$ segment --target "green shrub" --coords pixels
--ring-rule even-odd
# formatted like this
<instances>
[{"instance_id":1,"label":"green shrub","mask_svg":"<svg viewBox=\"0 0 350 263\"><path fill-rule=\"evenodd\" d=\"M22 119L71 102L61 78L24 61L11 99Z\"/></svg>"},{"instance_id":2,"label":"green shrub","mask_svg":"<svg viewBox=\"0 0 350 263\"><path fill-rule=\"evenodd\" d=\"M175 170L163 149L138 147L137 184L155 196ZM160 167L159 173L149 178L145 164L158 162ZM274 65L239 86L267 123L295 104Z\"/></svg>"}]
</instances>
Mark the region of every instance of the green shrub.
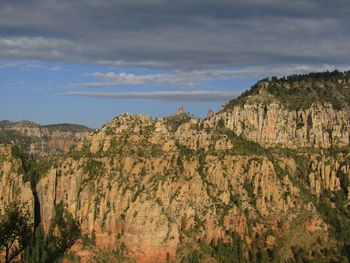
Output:
<instances>
[{"instance_id":1,"label":"green shrub","mask_svg":"<svg viewBox=\"0 0 350 263\"><path fill-rule=\"evenodd\" d=\"M98 176L104 173L105 170L104 167L103 163L101 161L89 158L85 164L84 168L83 166L83 171L88 175L90 179L96 178L96 176Z\"/></svg>"}]
</instances>

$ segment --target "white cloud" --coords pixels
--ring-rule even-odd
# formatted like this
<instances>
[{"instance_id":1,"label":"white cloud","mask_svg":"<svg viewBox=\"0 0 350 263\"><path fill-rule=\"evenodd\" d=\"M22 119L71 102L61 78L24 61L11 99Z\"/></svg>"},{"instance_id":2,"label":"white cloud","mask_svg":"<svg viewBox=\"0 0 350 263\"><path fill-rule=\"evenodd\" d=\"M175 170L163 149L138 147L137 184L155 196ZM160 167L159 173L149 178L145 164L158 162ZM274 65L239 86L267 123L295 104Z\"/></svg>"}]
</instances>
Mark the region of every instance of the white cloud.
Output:
<instances>
[{"instance_id":1,"label":"white cloud","mask_svg":"<svg viewBox=\"0 0 350 263\"><path fill-rule=\"evenodd\" d=\"M59 66L55 66L48 69L51 71L59 71L64 70Z\"/></svg>"},{"instance_id":2,"label":"white cloud","mask_svg":"<svg viewBox=\"0 0 350 263\"><path fill-rule=\"evenodd\" d=\"M161 100L184 101L201 102L206 101L204 102L212 101L223 102L228 100L228 99L237 97L241 92L219 91L158 91L154 92L126 92L122 93L104 92L67 92L58 95L66 96L70 96L93 97L98 98L121 99L140 99Z\"/></svg>"},{"instance_id":3,"label":"white cloud","mask_svg":"<svg viewBox=\"0 0 350 263\"><path fill-rule=\"evenodd\" d=\"M324 71L328 70L331 71L336 69L341 70L349 70L350 66L320 65L285 65L281 66L277 66L273 67L269 66L263 66L247 67L239 69L201 70L203 71L190 71L186 72L180 71L164 74L144 74L116 73L112 72L104 73L99 72L91 73L85 73L84 76L91 76L103 81L97 82L99 81L80 83L72 83L68 86L73 87L97 88L136 85L143 85L147 84L152 85L161 85L168 84L176 86L181 85L191 86L200 83L213 79L228 79L242 77L259 77L259 78L275 76L283 76L293 74L302 74L310 72Z\"/></svg>"},{"instance_id":4,"label":"white cloud","mask_svg":"<svg viewBox=\"0 0 350 263\"><path fill-rule=\"evenodd\" d=\"M44 48L57 48L64 44L65 44L69 43L67 41L53 38L33 37L7 37L9 38L4 38L0 39L0 47L6 48L10 48L15 49L13 48L30 49L35 49L39 47Z\"/></svg>"},{"instance_id":5,"label":"white cloud","mask_svg":"<svg viewBox=\"0 0 350 263\"><path fill-rule=\"evenodd\" d=\"M22 66L26 63L24 62L0 62L0 68L11 68L15 67Z\"/></svg>"}]
</instances>

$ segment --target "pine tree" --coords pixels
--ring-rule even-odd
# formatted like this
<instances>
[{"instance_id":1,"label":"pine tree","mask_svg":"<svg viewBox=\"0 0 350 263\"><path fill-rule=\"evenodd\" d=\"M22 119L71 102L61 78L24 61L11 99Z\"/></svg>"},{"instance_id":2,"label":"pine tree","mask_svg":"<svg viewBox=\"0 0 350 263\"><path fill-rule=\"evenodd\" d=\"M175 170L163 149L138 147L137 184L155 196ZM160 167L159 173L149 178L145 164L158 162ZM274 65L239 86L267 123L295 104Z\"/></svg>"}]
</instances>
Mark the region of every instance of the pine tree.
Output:
<instances>
[{"instance_id":1,"label":"pine tree","mask_svg":"<svg viewBox=\"0 0 350 263\"><path fill-rule=\"evenodd\" d=\"M19 202L15 201L5 207L5 211L4 215L0 217L0 253L4 253L6 263L10 262L22 253L26 247L29 243L32 235L32 229L33 225L30 221L30 215Z\"/></svg>"}]
</instances>

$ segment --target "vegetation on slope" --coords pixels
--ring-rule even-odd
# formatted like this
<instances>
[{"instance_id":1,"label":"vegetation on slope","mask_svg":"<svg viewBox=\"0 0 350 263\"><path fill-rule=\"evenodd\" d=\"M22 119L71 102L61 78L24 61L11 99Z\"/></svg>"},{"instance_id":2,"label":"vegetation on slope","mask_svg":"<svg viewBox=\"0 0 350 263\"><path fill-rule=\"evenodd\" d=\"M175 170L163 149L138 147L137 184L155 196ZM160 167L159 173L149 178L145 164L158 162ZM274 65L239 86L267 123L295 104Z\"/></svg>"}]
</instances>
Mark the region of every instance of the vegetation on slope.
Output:
<instances>
[{"instance_id":1,"label":"vegetation on slope","mask_svg":"<svg viewBox=\"0 0 350 263\"><path fill-rule=\"evenodd\" d=\"M235 106L244 104L249 96L256 95L262 88L262 83L267 83L267 92L271 94L287 108L291 110L296 110L309 108L314 102L327 103L331 103L334 109L339 109L348 108L350 104L350 71L342 72L336 70L331 72L309 73L310 74L293 75L279 78L275 77L268 79L264 79L260 81L243 93L238 98L231 101L224 107L224 110L229 109Z\"/></svg>"},{"instance_id":2,"label":"vegetation on slope","mask_svg":"<svg viewBox=\"0 0 350 263\"><path fill-rule=\"evenodd\" d=\"M350 156L350 147L341 147L343 148L317 149L271 149L274 155L282 157L283 156L292 158L296 161L297 171L296 176L291 177L294 183L301 191L303 197L313 203L325 222L329 225L331 234L337 241L336 247L332 247L325 249L313 251L312 255L300 246L292 248L294 260L301 262L309 262L311 256L322 262L349 262L350 258L350 204L347 199L350 183L350 177L338 168L336 177L340 178L340 189L335 191L327 190L323 190L318 198L314 195L309 187L309 180L308 176L311 171L311 155L317 155L323 158L330 157L339 161L342 165L340 155Z\"/></svg>"},{"instance_id":3,"label":"vegetation on slope","mask_svg":"<svg viewBox=\"0 0 350 263\"><path fill-rule=\"evenodd\" d=\"M56 131L73 132L73 133L80 132L91 132L94 130L92 129L82 125L72 124L62 123L64 124L59 124L43 125L42 127L46 128L50 131Z\"/></svg>"},{"instance_id":4,"label":"vegetation on slope","mask_svg":"<svg viewBox=\"0 0 350 263\"><path fill-rule=\"evenodd\" d=\"M15 143L18 145L29 145L34 142L34 139L28 136L23 135L18 132L14 131L12 131L0 130L0 143L4 144Z\"/></svg>"},{"instance_id":5,"label":"vegetation on slope","mask_svg":"<svg viewBox=\"0 0 350 263\"><path fill-rule=\"evenodd\" d=\"M36 160L33 156L29 154L23 149L16 145L12 145L12 154L14 158L21 160L22 165L20 173L23 174L23 180L26 182L30 182L33 188L34 187L40 179L42 177L46 174L47 171L51 168L54 163L54 159L48 159L50 158Z\"/></svg>"},{"instance_id":6,"label":"vegetation on slope","mask_svg":"<svg viewBox=\"0 0 350 263\"><path fill-rule=\"evenodd\" d=\"M189 116L185 113L179 113L181 114L177 114L169 116L166 118L165 119L167 123L172 131L176 131L178 127L182 124L187 122L191 120L191 117Z\"/></svg>"},{"instance_id":7,"label":"vegetation on slope","mask_svg":"<svg viewBox=\"0 0 350 263\"><path fill-rule=\"evenodd\" d=\"M79 222L65 209L63 203L60 203L55 206L55 215L52 221L48 234L46 235L41 228L37 228L29 243L26 247L24 253L24 258L23 262L26 263L35 262L40 263L61 262L65 253L70 249L81 236L81 231Z\"/></svg>"},{"instance_id":8,"label":"vegetation on slope","mask_svg":"<svg viewBox=\"0 0 350 263\"><path fill-rule=\"evenodd\" d=\"M226 104L225 105L222 110L223 111L231 109L236 106L240 106L245 104L245 103L250 96L253 96L259 93L261 86L261 84L268 81L268 79L262 79L255 84L249 89L243 92L241 95L234 99L230 101Z\"/></svg>"}]
</instances>

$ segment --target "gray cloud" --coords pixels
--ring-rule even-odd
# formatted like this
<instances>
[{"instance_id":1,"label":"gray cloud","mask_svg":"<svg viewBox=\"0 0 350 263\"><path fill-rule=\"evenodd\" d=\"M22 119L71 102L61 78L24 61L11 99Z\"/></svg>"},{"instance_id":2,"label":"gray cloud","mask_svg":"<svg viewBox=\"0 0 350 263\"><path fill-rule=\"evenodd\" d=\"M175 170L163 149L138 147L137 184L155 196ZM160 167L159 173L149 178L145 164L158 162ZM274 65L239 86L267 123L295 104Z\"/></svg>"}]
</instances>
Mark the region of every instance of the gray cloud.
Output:
<instances>
[{"instance_id":1,"label":"gray cloud","mask_svg":"<svg viewBox=\"0 0 350 263\"><path fill-rule=\"evenodd\" d=\"M104 92L70 92L59 94L65 96L93 97L98 98L121 99L138 99L161 100L179 101L190 102L224 102L228 100L228 98L234 98L238 96L241 92L215 91L159 91L155 92L126 92L122 93Z\"/></svg>"},{"instance_id":2,"label":"gray cloud","mask_svg":"<svg viewBox=\"0 0 350 263\"><path fill-rule=\"evenodd\" d=\"M17 1L4 0L0 12L0 57L7 60L38 59L83 63L96 63L115 66L137 66L183 70L201 70L211 68L222 68L236 66L258 66L267 68L278 65L296 65L305 64L320 65L327 63L337 66L345 64L350 58L350 36L346 27L350 24L348 13L350 2L345 0L326 1L322 0L249 0L244 1L216 0L189 1L151 0L138 1L134 0L101 1L93 0L62 1L54 0L41 1L37 0Z\"/></svg>"}]
</instances>

